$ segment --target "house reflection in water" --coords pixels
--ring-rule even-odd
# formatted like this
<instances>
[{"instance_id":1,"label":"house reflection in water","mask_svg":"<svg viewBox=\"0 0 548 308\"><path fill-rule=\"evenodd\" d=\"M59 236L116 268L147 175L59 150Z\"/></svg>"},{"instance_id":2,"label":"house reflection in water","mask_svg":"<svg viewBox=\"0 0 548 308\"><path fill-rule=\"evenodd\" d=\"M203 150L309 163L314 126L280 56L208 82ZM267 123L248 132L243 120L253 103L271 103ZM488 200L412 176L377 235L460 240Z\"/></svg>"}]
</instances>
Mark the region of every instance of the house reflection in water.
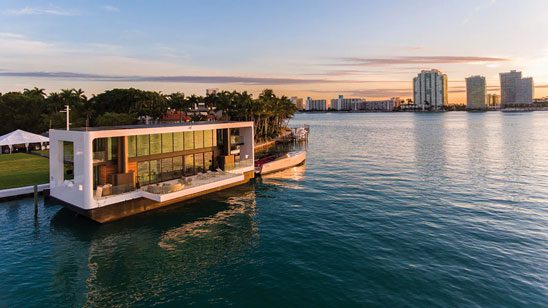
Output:
<instances>
[{"instance_id":1,"label":"house reflection in water","mask_svg":"<svg viewBox=\"0 0 548 308\"><path fill-rule=\"evenodd\" d=\"M83 226L86 230L77 230L82 225L83 219L76 220L64 210L55 218L53 224L60 233L71 234L75 237L71 241L89 244L88 255L70 259L72 266L82 268L76 264L87 260L83 268L87 268L88 276L82 280L83 269L76 278L62 266L57 266L55 276L60 296L73 296L72 292L85 292L84 306L131 306L136 304L145 305L186 296L185 292L178 293L199 279L207 279L210 269L220 265L235 262L244 257L246 252L258 238L258 231L254 218L256 210L255 192L252 184L246 184L227 191L222 191L200 198L188 201L185 206L172 206L112 224L96 225L89 223ZM63 285L72 284L73 280L85 282L82 286L64 289ZM59 245L60 254L66 254L64 245Z\"/></svg>"}]
</instances>

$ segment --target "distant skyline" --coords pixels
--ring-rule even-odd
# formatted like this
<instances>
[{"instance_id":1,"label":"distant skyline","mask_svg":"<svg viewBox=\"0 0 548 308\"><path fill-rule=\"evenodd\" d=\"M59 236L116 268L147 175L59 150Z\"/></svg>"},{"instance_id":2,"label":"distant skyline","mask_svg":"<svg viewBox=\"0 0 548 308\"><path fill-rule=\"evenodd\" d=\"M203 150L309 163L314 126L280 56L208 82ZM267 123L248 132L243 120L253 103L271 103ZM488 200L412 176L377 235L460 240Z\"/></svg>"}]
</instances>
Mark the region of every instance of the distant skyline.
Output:
<instances>
[{"instance_id":1,"label":"distant skyline","mask_svg":"<svg viewBox=\"0 0 548 308\"><path fill-rule=\"evenodd\" d=\"M274 1L270 2L248 1L74 1L9 1L0 2L0 92L17 91L24 88L41 87L49 92L67 88L81 88L89 95L117 87L134 87L171 93L176 91L204 95L207 88L218 88L222 90L247 90L255 94L265 88L273 88L278 94L329 99L341 94L347 97L385 98L393 96L412 97L412 80L421 70L436 68L448 75L449 103L465 103L465 78L472 75L486 76L487 93L499 93L499 73L514 69L523 72L523 77L534 77L536 97L548 96L548 23L546 16L547 2L542 0L516 2L508 0L448 1Z\"/></svg>"}]
</instances>

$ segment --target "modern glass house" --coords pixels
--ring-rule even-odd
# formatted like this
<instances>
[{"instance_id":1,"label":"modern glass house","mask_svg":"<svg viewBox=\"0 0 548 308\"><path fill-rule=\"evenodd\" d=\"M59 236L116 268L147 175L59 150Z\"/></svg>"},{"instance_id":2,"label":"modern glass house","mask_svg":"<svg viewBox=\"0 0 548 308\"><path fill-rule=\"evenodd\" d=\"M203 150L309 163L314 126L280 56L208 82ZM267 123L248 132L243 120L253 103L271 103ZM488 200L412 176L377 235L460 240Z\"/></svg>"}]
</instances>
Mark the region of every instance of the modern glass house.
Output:
<instances>
[{"instance_id":1,"label":"modern glass house","mask_svg":"<svg viewBox=\"0 0 548 308\"><path fill-rule=\"evenodd\" d=\"M247 182L254 176L254 135L253 122L199 122L193 123L122 126L114 127L104 127L70 130L50 130L50 192L51 196L64 202L67 207L94 220L102 223L114 220Z\"/></svg>"}]
</instances>

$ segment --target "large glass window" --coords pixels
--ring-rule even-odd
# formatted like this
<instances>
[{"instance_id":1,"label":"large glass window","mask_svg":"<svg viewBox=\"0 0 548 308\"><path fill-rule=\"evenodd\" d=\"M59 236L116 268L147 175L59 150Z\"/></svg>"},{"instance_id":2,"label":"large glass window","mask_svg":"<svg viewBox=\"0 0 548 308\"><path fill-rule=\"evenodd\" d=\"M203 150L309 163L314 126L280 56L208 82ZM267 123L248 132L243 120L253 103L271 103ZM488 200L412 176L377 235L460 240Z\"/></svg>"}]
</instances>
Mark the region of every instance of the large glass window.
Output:
<instances>
[{"instance_id":1,"label":"large glass window","mask_svg":"<svg viewBox=\"0 0 548 308\"><path fill-rule=\"evenodd\" d=\"M168 153L173 152L173 134L171 133L165 133L163 134L162 135L162 153Z\"/></svg>"},{"instance_id":2,"label":"large glass window","mask_svg":"<svg viewBox=\"0 0 548 308\"><path fill-rule=\"evenodd\" d=\"M118 137L111 137L109 138L98 138L94 139L92 144L93 154L93 158L94 162L103 162L109 160L113 160L117 159L118 155Z\"/></svg>"},{"instance_id":3,"label":"large glass window","mask_svg":"<svg viewBox=\"0 0 548 308\"><path fill-rule=\"evenodd\" d=\"M199 149L204 147L204 136L203 131L195 131L194 134L194 144L196 149Z\"/></svg>"},{"instance_id":4,"label":"large glass window","mask_svg":"<svg viewBox=\"0 0 548 308\"><path fill-rule=\"evenodd\" d=\"M173 170L172 158L164 158L166 159L162 159L161 163L162 179L164 181L174 179Z\"/></svg>"},{"instance_id":5,"label":"large glass window","mask_svg":"<svg viewBox=\"0 0 548 308\"><path fill-rule=\"evenodd\" d=\"M190 150L195 148L194 145L194 137L193 132L184 132L184 149L186 150Z\"/></svg>"},{"instance_id":6,"label":"large glass window","mask_svg":"<svg viewBox=\"0 0 548 308\"><path fill-rule=\"evenodd\" d=\"M63 179L66 180L70 180L74 179L74 146L73 142L67 141L63 141L63 156L64 166Z\"/></svg>"},{"instance_id":7,"label":"large glass window","mask_svg":"<svg viewBox=\"0 0 548 308\"><path fill-rule=\"evenodd\" d=\"M182 156L176 156L178 157L173 157L173 173L175 177L178 177L182 175L183 169L183 161Z\"/></svg>"},{"instance_id":8,"label":"large glass window","mask_svg":"<svg viewBox=\"0 0 548 308\"><path fill-rule=\"evenodd\" d=\"M149 164L148 160L143 162L139 162L137 165L137 181L138 181L140 185L146 185L150 182L149 171Z\"/></svg>"},{"instance_id":9,"label":"large glass window","mask_svg":"<svg viewBox=\"0 0 548 308\"><path fill-rule=\"evenodd\" d=\"M178 133L173 133L173 151L183 151L184 149L184 140L183 133L181 132L176 132Z\"/></svg>"},{"instance_id":10,"label":"large glass window","mask_svg":"<svg viewBox=\"0 0 548 308\"><path fill-rule=\"evenodd\" d=\"M159 154L162 152L161 135L159 134L153 134L151 135L150 136L150 155Z\"/></svg>"},{"instance_id":11,"label":"large glass window","mask_svg":"<svg viewBox=\"0 0 548 308\"><path fill-rule=\"evenodd\" d=\"M158 182L160 178L161 169L160 168L160 160L151 160L150 162L149 160L150 170L150 181L151 183Z\"/></svg>"},{"instance_id":12,"label":"large glass window","mask_svg":"<svg viewBox=\"0 0 548 308\"><path fill-rule=\"evenodd\" d=\"M127 140L128 144L128 157L131 158L136 157L136 143L137 145L136 137L134 136L128 136Z\"/></svg>"},{"instance_id":13,"label":"large glass window","mask_svg":"<svg viewBox=\"0 0 548 308\"><path fill-rule=\"evenodd\" d=\"M112 138L108 138L108 140L107 145L108 143L107 152L107 159L110 160L116 160L118 157L118 142L119 138L117 137L110 137Z\"/></svg>"},{"instance_id":14,"label":"large glass window","mask_svg":"<svg viewBox=\"0 0 548 308\"><path fill-rule=\"evenodd\" d=\"M194 173L194 155L185 155L184 164L184 172L185 176L193 175Z\"/></svg>"},{"instance_id":15,"label":"large glass window","mask_svg":"<svg viewBox=\"0 0 548 308\"><path fill-rule=\"evenodd\" d=\"M204 172L204 158L203 153L199 153L194 155L195 165L195 172L197 173Z\"/></svg>"},{"instance_id":16,"label":"large glass window","mask_svg":"<svg viewBox=\"0 0 548 308\"><path fill-rule=\"evenodd\" d=\"M137 136L137 156L144 156L149 155L149 135L141 135Z\"/></svg>"},{"instance_id":17,"label":"large glass window","mask_svg":"<svg viewBox=\"0 0 548 308\"><path fill-rule=\"evenodd\" d=\"M213 131L211 130L205 130L204 132L203 130L204 140L204 147L209 147L213 146Z\"/></svg>"},{"instance_id":18,"label":"large glass window","mask_svg":"<svg viewBox=\"0 0 548 308\"><path fill-rule=\"evenodd\" d=\"M204 155L205 170L212 170L214 165L213 158L213 152L205 152Z\"/></svg>"}]
</instances>

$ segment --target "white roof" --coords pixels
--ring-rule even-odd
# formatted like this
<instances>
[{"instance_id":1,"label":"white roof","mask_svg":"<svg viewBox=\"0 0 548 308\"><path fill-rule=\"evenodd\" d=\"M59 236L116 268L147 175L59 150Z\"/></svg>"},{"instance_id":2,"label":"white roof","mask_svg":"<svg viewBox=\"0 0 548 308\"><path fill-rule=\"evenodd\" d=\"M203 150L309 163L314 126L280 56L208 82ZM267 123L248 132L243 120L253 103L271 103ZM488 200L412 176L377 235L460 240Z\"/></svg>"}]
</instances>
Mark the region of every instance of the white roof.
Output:
<instances>
[{"instance_id":1,"label":"white roof","mask_svg":"<svg viewBox=\"0 0 548 308\"><path fill-rule=\"evenodd\" d=\"M9 145L23 144L34 143L45 142L49 142L49 138L21 130L18 129L10 133L0 136L0 146Z\"/></svg>"}]
</instances>

